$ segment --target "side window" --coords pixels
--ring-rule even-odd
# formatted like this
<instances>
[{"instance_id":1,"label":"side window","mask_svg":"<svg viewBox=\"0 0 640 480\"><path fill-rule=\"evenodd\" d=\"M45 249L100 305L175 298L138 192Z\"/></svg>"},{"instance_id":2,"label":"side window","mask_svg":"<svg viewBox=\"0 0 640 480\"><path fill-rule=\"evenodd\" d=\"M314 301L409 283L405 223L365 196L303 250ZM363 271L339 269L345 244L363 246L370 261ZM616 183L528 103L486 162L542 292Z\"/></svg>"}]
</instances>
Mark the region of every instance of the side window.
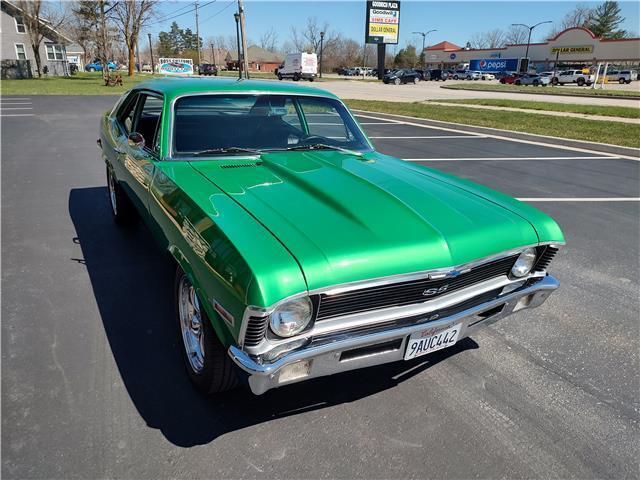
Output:
<instances>
[{"instance_id":1,"label":"side window","mask_svg":"<svg viewBox=\"0 0 640 480\"><path fill-rule=\"evenodd\" d=\"M163 105L163 100L159 97L146 94L142 94L139 101L140 107L138 108L139 114L134 122L134 130L142 135L145 140L145 145L150 151L158 152L158 133Z\"/></svg>"},{"instance_id":2,"label":"side window","mask_svg":"<svg viewBox=\"0 0 640 480\"><path fill-rule=\"evenodd\" d=\"M300 98L300 104L307 122L309 135L324 137L337 141L337 143L344 142L349 142L353 140L351 132L347 129L345 124L339 113L331 103L323 100L316 100L312 98Z\"/></svg>"},{"instance_id":3,"label":"side window","mask_svg":"<svg viewBox=\"0 0 640 480\"><path fill-rule=\"evenodd\" d=\"M286 110L286 114L282 116L282 120L302 132L303 130L298 113L294 104L291 98L287 97L284 103L284 107Z\"/></svg>"},{"instance_id":4,"label":"side window","mask_svg":"<svg viewBox=\"0 0 640 480\"><path fill-rule=\"evenodd\" d=\"M137 101L139 95L134 91L130 96L130 97L125 100L120 110L117 115L117 118L119 123L125 132L125 134L130 134L133 130L133 122L136 109Z\"/></svg>"}]
</instances>

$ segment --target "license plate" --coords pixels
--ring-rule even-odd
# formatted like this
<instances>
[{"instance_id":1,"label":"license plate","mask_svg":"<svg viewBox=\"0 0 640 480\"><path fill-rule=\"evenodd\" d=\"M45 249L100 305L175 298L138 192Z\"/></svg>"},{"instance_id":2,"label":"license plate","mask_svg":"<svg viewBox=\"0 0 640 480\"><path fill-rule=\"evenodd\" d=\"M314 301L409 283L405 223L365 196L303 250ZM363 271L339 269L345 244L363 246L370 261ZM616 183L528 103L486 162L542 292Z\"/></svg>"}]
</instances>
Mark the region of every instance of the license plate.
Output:
<instances>
[{"instance_id":1,"label":"license plate","mask_svg":"<svg viewBox=\"0 0 640 480\"><path fill-rule=\"evenodd\" d=\"M415 333L410 336L404 358L406 360L414 358L439 350L452 346L456 343L460 332L461 324L457 324L443 330L438 331L434 328L426 329Z\"/></svg>"}]
</instances>

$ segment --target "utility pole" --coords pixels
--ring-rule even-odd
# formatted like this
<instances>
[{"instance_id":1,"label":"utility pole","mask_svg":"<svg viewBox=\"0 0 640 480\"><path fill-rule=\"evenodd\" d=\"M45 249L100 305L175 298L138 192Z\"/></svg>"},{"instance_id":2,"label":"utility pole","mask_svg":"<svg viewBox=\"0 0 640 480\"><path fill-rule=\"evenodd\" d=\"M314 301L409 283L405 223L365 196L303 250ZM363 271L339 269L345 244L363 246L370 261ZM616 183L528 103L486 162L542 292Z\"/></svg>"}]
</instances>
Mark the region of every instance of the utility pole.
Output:
<instances>
[{"instance_id":1,"label":"utility pole","mask_svg":"<svg viewBox=\"0 0 640 480\"><path fill-rule=\"evenodd\" d=\"M196 32L196 37L197 51L198 69L201 62L201 49L200 42L199 27L198 6L198 1L196 0L195 3L195 10Z\"/></svg>"},{"instance_id":2,"label":"utility pole","mask_svg":"<svg viewBox=\"0 0 640 480\"><path fill-rule=\"evenodd\" d=\"M153 52L152 47L152 40L151 33L148 33L149 44L151 60L152 74L155 74L155 69Z\"/></svg>"},{"instance_id":3,"label":"utility pole","mask_svg":"<svg viewBox=\"0 0 640 480\"><path fill-rule=\"evenodd\" d=\"M528 39L526 49L525 57L523 57L527 59L526 67L527 66L526 70L528 71L529 69L529 59L528 55L530 44L532 32L536 27L540 25L550 23L554 23L551 21L543 21L531 26L524 24L512 24L512 26L521 26L526 28L529 30L528 35ZM522 68L520 68L522 74L527 72L522 72Z\"/></svg>"},{"instance_id":4,"label":"utility pole","mask_svg":"<svg viewBox=\"0 0 640 480\"><path fill-rule=\"evenodd\" d=\"M319 77L322 78L322 70L323 50L323 41L325 33L326 32L322 31L320 33L320 50L319 69Z\"/></svg>"},{"instance_id":5,"label":"utility pole","mask_svg":"<svg viewBox=\"0 0 640 480\"><path fill-rule=\"evenodd\" d=\"M422 36L422 48L421 53L422 61L422 65L423 71L425 68L425 63L426 57L424 52L425 50L425 41L426 37L429 33L437 31L437 29L433 29L425 32L412 32L413 34L417 34Z\"/></svg>"},{"instance_id":6,"label":"utility pole","mask_svg":"<svg viewBox=\"0 0 640 480\"><path fill-rule=\"evenodd\" d=\"M243 67L245 71L245 78L249 80L248 61L248 57L246 37L245 21L245 17L243 4L243 0L238 0L238 13L240 17L240 24L242 43L243 63Z\"/></svg>"},{"instance_id":7,"label":"utility pole","mask_svg":"<svg viewBox=\"0 0 640 480\"><path fill-rule=\"evenodd\" d=\"M212 60L214 65L217 69L217 63L215 51L213 42L210 43L210 44L212 55Z\"/></svg>"},{"instance_id":8,"label":"utility pole","mask_svg":"<svg viewBox=\"0 0 640 480\"><path fill-rule=\"evenodd\" d=\"M242 78L242 63L241 65L242 59L240 41L240 34L239 25L240 17L239 13L234 13L234 18L236 23L237 45L237 56L238 60L237 61L239 80L243 79Z\"/></svg>"}]
</instances>

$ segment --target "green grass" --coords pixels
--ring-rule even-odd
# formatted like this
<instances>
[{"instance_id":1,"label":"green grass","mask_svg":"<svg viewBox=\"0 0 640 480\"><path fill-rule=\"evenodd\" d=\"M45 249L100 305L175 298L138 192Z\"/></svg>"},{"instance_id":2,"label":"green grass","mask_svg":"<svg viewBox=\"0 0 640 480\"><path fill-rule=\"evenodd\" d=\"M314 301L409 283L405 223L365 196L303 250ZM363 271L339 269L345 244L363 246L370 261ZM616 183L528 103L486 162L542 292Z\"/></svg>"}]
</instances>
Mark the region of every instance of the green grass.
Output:
<instances>
[{"instance_id":1,"label":"green grass","mask_svg":"<svg viewBox=\"0 0 640 480\"><path fill-rule=\"evenodd\" d=\"M547 116L531 113L473 109L462 107L446 107L421 103L390 102L362 100L346 100L347 105L354 109L411 116L421 118L452 122L476 126L487 127L572 139L611 144L635 148L640 148L640 125L610 121L603 121L555 116Z\"/></svg>"},{"instance_id":2,"label":"green grass","mask_svg":"<svg viewBox=\"0 0 640 480\"><path fill-rule=\"evenodd\" d=\"M100 72L90 73L80 72L69 77L47 77L30 79L14 80L2 80L0 83L0 94L7 95L116 95L124 92L141 81L149 78L153 75L147 74L137 74L132 78L126 76L126 72L121 73L123 81L123 86L105 86Z\"/></svg>"},{"instance_id":3,"label":"green grass","mask_svg":"<svg viewBox=\"0 0 640 480\"><path fill-rule=\"evenodd\" d=\"M554 87L550 86L544 87L522 86L506 84L489 84L463 83L461 84L444 85L439 88L459 90L494 91L505 92L559 95L582 96L622 96L632 98L640 98L640 91L595 89L587 87Z\"/></svg>"},{"instance_id":4,"label":"green grass","mask_svg":"<svg viewBox=\"0 0 640 480\"><path fill-rule=\"evenodd\" d=\"M565 112L584 114L608 116L628 118L640 118L640 108L628 107L605 106L574 104L566 104L551 102L525 101L502 99L457 99L453 100L444 100L443 102L450 103L515 108L544 111Z\"/></svg>"}]
</instances>

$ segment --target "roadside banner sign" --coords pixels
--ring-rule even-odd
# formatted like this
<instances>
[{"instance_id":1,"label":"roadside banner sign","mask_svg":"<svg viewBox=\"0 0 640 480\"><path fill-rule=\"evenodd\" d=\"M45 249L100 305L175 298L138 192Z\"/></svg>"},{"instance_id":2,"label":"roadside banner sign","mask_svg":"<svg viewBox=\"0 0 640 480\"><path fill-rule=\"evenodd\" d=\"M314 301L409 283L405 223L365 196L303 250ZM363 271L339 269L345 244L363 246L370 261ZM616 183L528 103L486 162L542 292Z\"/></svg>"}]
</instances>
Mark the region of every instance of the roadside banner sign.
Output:
<instances>
[{"instance_id":1,"label":"roadside banner sign","mask_svg":"<svg viewBox=\"0 0 640 480\"><path fill-rule=\"evenodd\" d=\"M171 58L159 58L159 74L178 75L190 75L194 74L193 60L189 59Z\"/></svg>"},{"instance_id":2,"label":"roadside banner sign","mask_svg":"<svg viewBox=\"0 0 640 480\"><path fill-rule=\"evenodd\" d=\"M485 72L495 72L518 71L519 59L500 59L491 58L487 59L478 59L470 60L469 66L469 70Z\"/></svg>"},{"instance_id":3,"label":"roadside banner sign","mask_svg":"<svg viewBox=\"0 0 640 480\"><path fill-rule=\"evenodd\" d=\"M397 44L399 35L400 1L386 1L368 0L366 6L365 44Z\"/></svg>"}]
</instances>

